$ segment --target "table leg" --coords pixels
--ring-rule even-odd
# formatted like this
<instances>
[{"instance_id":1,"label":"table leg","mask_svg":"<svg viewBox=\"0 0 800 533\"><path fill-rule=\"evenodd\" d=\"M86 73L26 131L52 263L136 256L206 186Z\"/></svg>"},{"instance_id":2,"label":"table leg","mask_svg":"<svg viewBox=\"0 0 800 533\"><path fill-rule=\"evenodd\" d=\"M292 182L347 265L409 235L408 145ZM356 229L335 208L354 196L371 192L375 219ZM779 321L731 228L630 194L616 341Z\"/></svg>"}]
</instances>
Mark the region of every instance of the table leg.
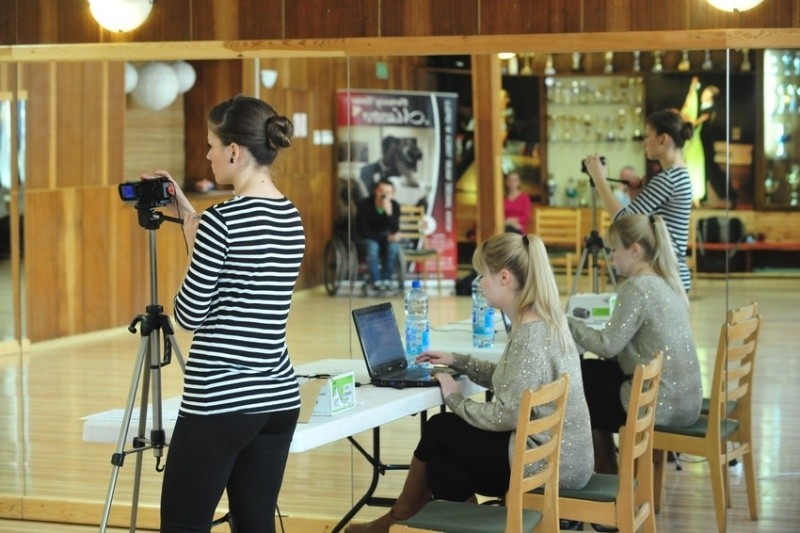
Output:
<instances>
[{"instance_id":1,"label":"table leg","mask_svg":"<svg viewBox=\"0 0 800 533\"><path fill-rule=\"evenodd\" d=\"M357 513L362 508L366 505L391 507L397 498L374 497L380 475L384 475L387 471L408 470L410 465L395 465L382 463L380 456L380 427L375 427L373 431L373 448L371 453L358 443L352 436L347 438L350 442L372 466L372 478L369 486L363 495L337 524L332 530L332 533L336 533L342 530ZM420 416L420 430L428 419L427 411L421 411Z\"/></svg>"}]
</instances>

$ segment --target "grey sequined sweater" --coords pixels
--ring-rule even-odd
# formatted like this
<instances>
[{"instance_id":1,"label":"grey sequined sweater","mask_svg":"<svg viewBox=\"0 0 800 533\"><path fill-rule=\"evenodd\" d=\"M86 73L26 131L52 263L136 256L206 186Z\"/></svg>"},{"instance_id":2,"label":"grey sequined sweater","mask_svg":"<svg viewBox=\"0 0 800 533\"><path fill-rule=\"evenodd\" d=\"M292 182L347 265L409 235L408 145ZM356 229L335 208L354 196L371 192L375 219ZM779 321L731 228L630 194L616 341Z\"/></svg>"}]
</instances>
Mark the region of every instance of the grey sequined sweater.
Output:
<instances>
[{"instance_id":1,"label":"grey sequined sweater","mask_svg":"<svg viewBox=\"0 0 800 533\"><path fill-rule=\"evenodd\" d=\"M578 319L567 317L574 341L581 347L605 359L615 358L624 373L632 376L636 365L649 362L659 350L664 352L664 362L659 387L659 400L656 412L656 425L689 426L698 420L702 402L701 371L691 328L688 308L683 300L662 277L651 274L645 274L631 277L618 286L616 304L609 322L603 330L594 330ZM623 406L627 407L630 395L631 383L629 379L621 387L620 396Z\"/></svg>"},{"instance_id":2,"label":"grey sequined sweater","mask_svg":"<svg viewBox=\"0 0 800 533\"><path fill-rule=\"evenodd\" d=\"M509 447L509 458L513 452L514 430L516 426L520 401L525 388L537 388L558 378L564 373L569 374L570 379L561 450L560 483L561 488L583 488L593 473L594 462L589 413L585 398L577 350L573 346L566 353L559 345L558 340L551 335L544 320L519 325L510 333L508 343L502 357L495 363L456 353L452 367L465 373L471 381L493 391L493 400L489 402L474 401L458 393L451 394L444 400L450 409L474 427L490 431L512 431ZM534 411L534 416L541 417L553 412L551 407Z\"/></svg>"}]
</instances>

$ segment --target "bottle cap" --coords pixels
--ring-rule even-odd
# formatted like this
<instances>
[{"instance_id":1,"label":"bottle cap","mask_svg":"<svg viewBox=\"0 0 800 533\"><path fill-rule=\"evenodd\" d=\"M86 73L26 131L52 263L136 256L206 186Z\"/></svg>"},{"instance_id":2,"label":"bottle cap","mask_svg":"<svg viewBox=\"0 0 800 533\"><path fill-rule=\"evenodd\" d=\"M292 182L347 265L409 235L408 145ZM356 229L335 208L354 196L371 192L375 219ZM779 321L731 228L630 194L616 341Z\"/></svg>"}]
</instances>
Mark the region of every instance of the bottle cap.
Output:
<instances>
[{"instance_id":1,"label":"bottle cap","mask_svg":"<svg viewBox=\"0 0 800 533\"><path fill-rule=\"evenodd\" d=\"M421 281L418 279L414 279L416 280L413 280L411 285L412 289L419 288L421 288Z\"/></svg>"}]
</instances>

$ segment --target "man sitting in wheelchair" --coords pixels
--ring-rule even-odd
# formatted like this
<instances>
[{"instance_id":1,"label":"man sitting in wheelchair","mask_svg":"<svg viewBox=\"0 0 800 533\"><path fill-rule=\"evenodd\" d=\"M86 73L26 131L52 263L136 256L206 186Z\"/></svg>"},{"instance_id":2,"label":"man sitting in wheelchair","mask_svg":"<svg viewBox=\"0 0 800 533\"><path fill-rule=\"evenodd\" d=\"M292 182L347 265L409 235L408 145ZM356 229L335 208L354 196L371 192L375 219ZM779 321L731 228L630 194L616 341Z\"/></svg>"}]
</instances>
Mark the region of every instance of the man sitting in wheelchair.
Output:
<instances>
[{"instance_id":1,"label":"man sitting in wheelchair","mask_svg":"<svg viewBox=\"0 0 800 533\"><path fill-rule=\"evenodd\" d=\"M392 282L395 276L401 250L400 243L399 223L400 219L400 206L394 199L394 187L391 181L383 179L376 183L372 197L365 198L358 203L356 229L358 236L358 246L363 250L368 269L369 281L372 289L379 291L386 291L392 289Z\"/></svg>"}]
</instances>

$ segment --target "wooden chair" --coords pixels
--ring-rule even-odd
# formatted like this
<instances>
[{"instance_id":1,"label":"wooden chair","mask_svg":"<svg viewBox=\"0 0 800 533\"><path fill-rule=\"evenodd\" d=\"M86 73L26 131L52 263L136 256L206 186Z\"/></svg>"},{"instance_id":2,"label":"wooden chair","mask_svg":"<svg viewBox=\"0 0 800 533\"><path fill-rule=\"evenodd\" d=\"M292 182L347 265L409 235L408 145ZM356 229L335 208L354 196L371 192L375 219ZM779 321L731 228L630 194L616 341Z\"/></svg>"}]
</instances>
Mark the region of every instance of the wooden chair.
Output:
<instances>
[{"instance_id":1,"label":"wooden chair","mask_svg":"<svg viewBox=\"0 0 800 533\"><path fill-rule=\"evenodd\" d=\"M631 394L628 405L626 422L619 432L619 475L594 473L585 488L577 490L561 489L559 499L559 517L563 519L597 523L618 528L620 532L631 533L642 528L648 532L654 533L656 529L655 523L653 493L653 432L658 395L658 388L664 356L660 353L646 365L637 365L633 376ZM524 506L540 505L541 494L535 492L524 495Z\"/></svg>"},{"instance_id":2,"label":"wooden chair","mask_svg":"<svg viewBox=\"0 0 800 533\"><path fill-rule=\"evenodd\" d=\"M734 324L757 316L758 312L758 308L757 303L754 302L746 306L728 311L726 320L728 324ZM733 414L739 402L730 399L726 404L726 416L729 417ZM701 414L708 414L709 412L711 400L708 398L704 397L701 409Z\"/></svg>"},{"instance_id":3,"label":"wooden chair","mask_svg":"<svg viewBox=\"0 0 800 533\"><path fill-rule=\"evenodd\" d=\"M495 532L519 533L537 530L550 533L559 531L558 491L560 454L564 417L569 380L569 376L565 374L556 380L536 390L527 390L523 392L515 436L509 487L505 500L505 506L485 505L437 500L430 502L418 513L409 519L392 525L390 532L434 531L458 533ZM543 487L544 494L540 510L522 509L523 495L538 487ZM534 409L548 404L555 404L553 412L541 418L531 418ZM546 442L534 447L527 447L529 437L544 435L549 437ZM543 468L526 477L525 466L541 462Z\"/></svg>"},{"instance_id":4,"label":"wooden chair","mask_svg":"<svg viewBox=\"0 0 800 533\"><path fill-rule=\"evenodd\" d=\"M752 441L751 416L752 379L761 320L758 316L735 323L724 323L721 329L713 374L709 413L701 416L697 423L688 427L668 427L656 426L654 434L654 448L655 478L654 483L656 512L660 509L663 487L667 451L696 455L706 459L709 466L718 529L721 533L726 530L726 509L730 504L730 494L727 476L728 461L743 459L750 516L754 520L758 519L757 494ZM726 415L730 401L737 403L730 417Z\"/></svg>"},{"instance_id":5,"label":"wooden chair","mask_svg":"<svg viewBox=\"0 0 800 533\"><path fill-rule=\"evenodd\" d=\"M566 208L543 207L536 209L534 214L535 222L535 232L542 240L547 250L550 261L554 271L563 271L566 275L566 294L571 290L573 269L577 265L581 252L581 248L583 240L580 209Z\"/></svg>"},{"instance_id":6,"label":"wooden chair","mask_svg":"<svg viewBox=\"0 0 800 533\"><path fill-rule=\"evenodd\" d=\"M420 265L422 272L423 279L427 281L428 277L428 265L430 261L434 261L436 266L437 287L440 294L442 278L440 255L438 250L428 247L428 230L424 207L412 205L401 205L400 228L401 239L415 244L415 248L403 247L401 254L401 267L406 270L408 262Z\"/></svg>"}]
</instances>

